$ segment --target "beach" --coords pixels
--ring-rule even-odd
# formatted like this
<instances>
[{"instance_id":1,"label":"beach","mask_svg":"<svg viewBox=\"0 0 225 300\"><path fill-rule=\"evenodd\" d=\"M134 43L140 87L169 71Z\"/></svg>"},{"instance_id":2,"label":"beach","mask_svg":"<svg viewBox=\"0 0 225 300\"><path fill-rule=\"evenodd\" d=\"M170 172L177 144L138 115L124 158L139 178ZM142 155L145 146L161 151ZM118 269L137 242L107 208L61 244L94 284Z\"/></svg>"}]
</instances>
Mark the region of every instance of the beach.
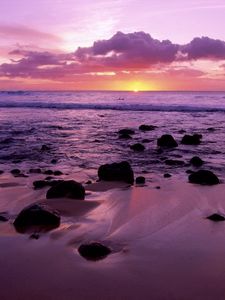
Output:
<instances>
[{"instance_id":1,"label":"beach","mask_svg":"<svg viewBox=\"0 0 225 300\"><path fill-rule=\"evenodd\" d=\"M225 208L224 195L224 134L224 93L142 93L135 95L128 93L66 93L21 93L0 95L0 143L0 193L0 216L7 219L0 222L0 233L1 299L122 299L207 299L224 299L225 293L223 278L225 268L224 255L225 251L224 222L214 222L207 217L214 214L224 215ZM56 213L61 222L49 231L18 230L15 221L23 209L32 204L44 205ZM81 255L80 246L95 242L101 244L111 250L109 254L93 260ZM81 191L78 198L72 189L59 197L51 197L49 190L72 180ZM199 184L193 183L191 176L200 170L206 170L216 175L216 180ZM109 170L99 170L104 165L110 166ZM119 167L113 163L125 162ZM139 101L139 107L131 101ZM138 177L143 183L136 183ZM212 97L216 102L212 106ZM170 99L170 104L166 103L166 99ZM34 106L28 106L33 100Z\"/></svg>"},{"instance_id":2,"label":"beach","mask_svg":"<svg viewBox=\"0 0 225 300\"><path fill-rule=\"evenodd\" d=\"M223 256L225 248L224 237L224 223L215 223L205 218L210 214L224 211L224 184L211 187L194 185L163 178L160 182L161 189L156 189L153 184L143 187L137 186L129 187L120 185L107 188L107 183L98 187L98 183L89 186L86 190L87 195L85 200L61 199L45 199L46 189L35 191L30 188L30 178L11 180L11 186L1 186L1 211L7 209L13 215L18 214L21 209L32 202L48 202L49 206L59 211L61 216L61 224L59 228L41 235L38 240L29 238L29 234L18 234L12 226L12 220L0 224L0 234L1 286L1 299L22 299L26 298L39 299L91 299L146 299L150 297L156 299L223 299L224 295L223 275L225 266ZM105 243L113 249L113 253L106 258L98 261L88 261L79 255L77 250L79 245L89 241L100 241ZM10 182L8 177L0 182Z\"/></svg>"}]
</instances>

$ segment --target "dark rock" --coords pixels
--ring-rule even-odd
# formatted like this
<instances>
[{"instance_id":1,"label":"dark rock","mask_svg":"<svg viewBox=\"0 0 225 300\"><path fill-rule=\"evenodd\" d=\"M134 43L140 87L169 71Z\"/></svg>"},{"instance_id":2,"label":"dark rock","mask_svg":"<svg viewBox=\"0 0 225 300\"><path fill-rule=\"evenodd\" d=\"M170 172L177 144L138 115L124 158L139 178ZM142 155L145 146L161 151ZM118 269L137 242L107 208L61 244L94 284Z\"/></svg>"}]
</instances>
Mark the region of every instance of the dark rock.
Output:
<instances>
[{"instance_id":1,"label":"dark rock","mask_svg":"<svg viewBox=\"0 0 225 300\"><path fill-rule=\"evenodd\" d=\"M49 151L50 149L50 147L46 145L42 145L41 150L42 151Z\"/></svg>"},{"instance_id":2,"label":"dark rock","mask_svg":"<svg viewBox=\"0 0 225 300\"><path fill-rule=\"evenodd\" d=\"M159 186L154 187L157 189L161 189L161 187Z\"/></svg>"},{"instance_id":3,"label":"dark rock","mask_svg":"<svg viewBox=\"0 0 225 300\"><path fill-rule=\"evenodd\" d=\"M196 172L195 172L190 175L189 176L189 182L204 185L212 185L219 184L219 180L217 176L212 172L207 170L200 170Z\"/></svg>"},{"instance_id":4,"label":"dark rock","mask_svg":"<svg viewBox=\"0 0 225 300\"><path fill-rule=\"evenodd\" d=\"M213 214L207 217L207 219L211 220L216 222L223 221L225 220L225 217L219 214L215 213L216 214Z\"/></svg>"},{"instance_id":5,"label":"dark rock","mask_svg":"<svg viewBox=\"0 0 225 300\"><path fill-rule=\"evenodd\" d=\"M172 175L168 173L165 173L164 176L164 178L170 178Z\"/></svg>"},{"instance_id":6,"label":"dark rock","mask_svg":"<svg viewBox=\"0 0 225 300\"><path fill-rule=\"evenodd\" d=\"M133 129L125 128L126 129L122 129L117 132L120 134L126 134L131 135L135 134L135 131Z\"/></svg>"},{"instance_id":7,"label":"dark rock","mask_svg":"<svg viewBox=\"0 0 225 300\"><path fill-rule=\"evenodd\" d=\"M138 184L145 184L145 177L141 176L137 177L135 181L137 185Z\"/></svg>"},{"instance_id":8,"label":"dark rock","mask_svg":"<svg viewBox=\"0 0 225 300\"><path fill-rule=\"evenodd\" d=\"M40 189L44 187L48 186L48 182L47 182L44 180L37 180L33 182L33 185L35 189Z\"/></svg>"},{"instance_id":9,"label":"dark rock","mask_svg":"<svg viewBox=\"0 0 225 300\"><path fill-rule=\"evenodd\" d=\"M95 261L100 260L105 258L112 252L111 249L104 245L98 242L92 242L94 243L85 244L81 245L78 249L79 254L86 259L89 260Z\"/></svg>"},{"instance_id":10,"label":"dark rock","mask_svg":"<svg viewBox=\"0 0 225 300\"><path fill-rule=\"evenodd\" d=\"M64 180L52 180L48 181L48 186L52 187L55 186L60 183L64 182Z\"/></svg>"},{"instance_id":11,"label":"dark rock","mask_svg":"<svg viewBox=\"0 0 225 300\"><path fill-rule=\"evenodd\" d=\"M41 173L41 169L39 168L31 168L29 171L29 173L40 174Z\"/></svg>"},{"instance_id":12,"label":"dark rock","mask_svg":"<svg viewBox=\"0 0 225 300\"><path fill-rule=\"evenodd\" d=\"M166 161L165 159L165 164L171 166L182 166L186 163L184 161L178 160L167 159Z\"/></svg>"},{"instance_id":13,"label":"dark rock","mask_svg":"<svg viewBox=\"0 0 225 300\"><path fill-rule=\"evenodd\" d=\"M106 164L99 167L98 172L98 176L100 180L111 181L122 181L131 184L133 184L134 180L134 176L133 171L129 163L125 161L118 163Z\"/></svg>"},{"instance_id":14,"label":"dark rock","mask_svg":"<svg viewBox=\"0 0 225 300\"><path fill-rule=\"evenodd\" d=\"M64 174L60 171L58 170L56 172L55 170L53 174L55 175L53 176L59 176Z\"/></svg>"},{"instance_id":15,"label":"dark rock","mask_svg":"<svg viewBox=\"0 0 225 300\"><path fill-rule=\"evenodd\" d=\"M84 184L92 184L92 182L93 181L89 180Z\"/></svg>"},{"instance_id":16,"label":"dark rock","mask_svg":"<svg viewBox=\"0 0 225 300\"><path fill-rule=\"evenodd\" d=\"M199 145L201 142L202 135L198 134L193 134L195 135L184 135L181 141L182 144L189 145Z\"/></svg>"},{"instance_id":17,"label":"dark rock","mask_svg":"<svg viewBox=\"0 0 225 300\"><path fill-rule=\"evenodd\" d=\"M130 148L135 151L140 152L145 150L145 146L139 143L138 143L131 145Z\"/></svg>"},{"instance_id":18,"label":"dark rock","mask_svg":"<svg viewBox=\"0 0 225 300\"><path fill-rule=\"evenodd\" d=\"M193 166L198 167L202 166L204 162L203 161L202 159L197 156L195 156L191 158L190 162Z\"/></svg>"},{"instance_id":19,"label":"dark rock","mask_svg":"<svg viewBox=\"0 0 225 300\"><path fill-rule=\"evenodd\" d=\"M210 127L206 129L208 130L206 131L214 132L216 129L212 127Z\"/></svg>"},{"instance_id":20,"label":"dark rock","mask_svg":"<svg viewBox=\"0 0 225 300\"><path fill-rule=\"evenodd\" d=\"M53 175L55 173L51 170L47 170L43 172L43 174L48 175Z\"/></svg>"},{"instance_id":21,"label":"dark rock","mask_svg":"<svg viewBox=\"0 0 225 300\"><path fill-rule=\"evenodd\" d=\"M177 147L178 145L176 141L175 140L172 135L166 134L164 135L163 135L159 138L157 140L157 145L161 147L170 148Z\"/></svg>"},{"instance_id":22,"label":"dark rock","mask_svg":"<svg viewBox=\"0 0 225 300\"><path fill-rule=\"evenodd\" d=\"M21 233L30 232L35 231L33 232L47 231L51 230L60 226L60 217L57 212L42 204L33 204L23 209L16 218L13 224L16 230Z\"/></svg>"},{"instance_id":23,"label":"dark rock","mask_svg":"<svg viewBox=\"0 0 225 300\"><path fill-rule=\"evenodd\" d=\"M139 128L139 130L144 131L151 131L157 128L157 126L142 124L144 125L140 125Z\"/></svg>"},{"instance_id":24,"label":"dark rock","mask_svg":"<svg viewBox=\"0 0 225 300\"><path fill-rule=\"evenodd\" d=\"M0 212L0 222L7 222L9 220L9 216L7 212Z\"/></svg>"},{"instance_id":25,"label":"dark rock","mask_svg":"<svg viewBox=\"0 0 225 300\"><path fill-rule=\"evenodd\" d=\"M119 139L132 139L132 137L128 134L120 134L119 137Z\"/></svg>"},{"instance_id":26,"label":"dark rock","mask_svg":"<svg viewBox=\"0 0 225 300\"><path fill-rule=\"evenodd\" d=\"M29 238L32 239L36 239L36 240L40 238L40 234L36 233L32 233L34 234L31 234Z\"/></svg>"},{"instance_id":27,"label":"dark rock","mask_svg":"<svg viewBox=\"0 0 225 300\"><path fill-rule=\"evenodd\" d=\"M57 159L52 159L51 162L52 164L56 164L57 163Z\"/></svg>"},{"instance_id":28,"label":"dark rock","mask_svg":"<svg viewBox=\"0 0 225 300\"><path fill-rule=\"evenodd\" d=\"M143 138L142 143L148 143L152 141L149 139L144 139Z\"/></svg>"},{"instance_id":29,"label":"dark rock","mask_svg":"<svg viewBox=\"0 0 225 300\"><path fill-rule=\"evenodd\" d=\"M47 176L45 179L46 181L53 180L55 178L51 176Z\"/></svg>"},{"instance_id":30,"label":"dark rock","mask_svg":"<svg viewBox=\"0 0 225 300\"><path fill-rule=\"evenodd\" d=\"M13 173L14 177L16 175L18 175L22 172L18 169L14 169L10 171L12 175Z\"/></svg>"},{"instance_id":31,"label":"dark rock","mask_svg":"<svg viewBox=\"0 0 225 300\"><path fill-rule=\"evenodd\" d=\"M1 175L5 172L3 170L0 170L0 175Z\"/></svg>"},{"instance_id":32,"label":"dark rock","mask_svg":"<svg viewBox=\"0 0 225 300\"><path fill-rule=\"evenodd\" d=\"M60 198L64 197L74 199L78 199L83 200L85 197L85 190L83 186L79 183L73 180L68 180L70 181L62 181L55 184L47 191L46 197L47 199L56 198Z\"/></svg>"}]
</instances>

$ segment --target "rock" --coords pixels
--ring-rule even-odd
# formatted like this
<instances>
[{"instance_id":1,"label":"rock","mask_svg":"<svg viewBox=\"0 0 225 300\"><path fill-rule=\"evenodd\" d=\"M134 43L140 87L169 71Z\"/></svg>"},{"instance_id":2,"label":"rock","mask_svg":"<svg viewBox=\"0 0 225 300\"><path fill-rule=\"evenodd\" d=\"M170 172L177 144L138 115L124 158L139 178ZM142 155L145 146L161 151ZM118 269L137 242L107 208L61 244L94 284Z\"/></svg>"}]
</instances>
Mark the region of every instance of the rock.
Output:
<instances>
[{"instance_id":1,"label":"rock","mask_svg":"<svg viewBox=\"0 0 225 300\"><path fill-rule=\"evenodd\" d=\"M5 172L3 170L0 170L0 175L1 175Z\"/></svg>"},{"instance_id":2,"label":"rock","mask_svg":"<svg viewBox=\"0 0 225 300\"><path fill-rule=\"evenodd\" d=\"M18 169L14 169L10 171L12 175L16 176L20 174L22 172Z\"/></svg>"},{"instance_id":3,"label":"rock","mask_svg":"<svg viewBox=\"0 0 225 300\"><path fill-rule=\"evenodd\" d=\"M145 146L139 143L138 143L131 145L130 148L135 151L140 152L145 150Z\"/></svg>"},{"instance_id":4,"label":"rock","mask_svg":"<svg viewBox=\"0 0 225 300\"><path fill-rule=\"evenodd\" d=\"M157 145L161 147L170 148L177 147L178 145L176 141L175 140L172 135L166 134L164 135L163 135L159 138L157 140Z\"/></svg>"},{"instance_id":5,"label":"rock","mask_svg":"<svg viewBox=\"0 0 225 300\"><path fill-rule=\"evenodd\" d=\"M47 182L44 180L37 180L33 182L33 185L35 189L40 189L44 187L48 186L48 182Z\"/></svg>"},{"instance_id":6,"label":"rock","mask_svg":"<svg viewBox=\"0 0 225 300\"><path fill-rule=\"evenodd\" d=\"M166 173L162 176L164 176L164 178L170 178L172 175L168 173Z\"/></svg>"},{"instance_id":7,"label":"rock","mask_svg":"<svg viewBox=\"0 0 225 300\"><path fill-rule=\"evenodd\" d=\"M58 170L53 172L54 176L59 176L64 174L60 171Z\"/></svg>"},{"instance_id":8,"label":"rock","mask_svg":"<svg viewBox=\"0 0 225 300\"><path fill-rule=\"evenodd\" d=\"M148 143L152 141L149 139L144 139L143 138L142 143Z\"/></svg>"},{"instance_id":9,"label":"rock","mask_svg":"<svg viewBox=\"0 0 225 300\"><path fill-rule=\"evenodd\" d=\"M207 219L211 220L216 222L223 221L225 220L225 217L222 215L216 213L214 214L213 214L207 217Z\"/></svg>"},{"instance_id":10,"label":"rock","mask_svg":"<svg viewBox=\"0 0 225 300\"><path fill-rule=\"evenodd\" d=\"M53 175L55 173L51 170L47 170L43 172L43 174L48 175Z\"/></svg>"},{"instance_id":11,"label":"rock","mask_svg":"<svg viewBox=\"0 0 225 300\"><path fill-rule=\"evenodd\" d=\"M37 239L35 240L39 239L40 235L38 233L34 233L32 234L31 234L29 238L32 239Z\"/></svg>"},{"instance_id":12,"label":"rock","mask_svg":"<svg viewBox=\"0 0 225 300\"><path fill-rule=\"evenodd\" d=\"M137 185L138 184L145 184L145 177L141 176L137 177L135 181Z\"/></svg>"},{"instance_id":13,"label":"rock","mask_svg":"<svg viewBox=\"0 0 225 300\"><path fill-rule=\"evenodd\" d=\"M57 163L57 159L52 159L51 162L52 164L56 164Z\"/></svg>"},{"instance_id":14,"label":"rock","mask_svg":"<svg viewBox=\"0 0 225 300\"><path fill-rule=\"evenodd\" d=\"M56 198L60 198L64 197L74 199L78 199L83 200L85 197L85 190L83 186L79 183L73 180L68 180L70 181L64 181L58 182L51 187L47 192L46 197L47 199ZM52 184L52 182L49 183Z\"/></svg>"},{"instance_id":15,"label":"rock","mask_svg":"<svg viewBox=\"0 0 225 300\"><path fill-rule=\"evenodd\" d=\"M111 249L104 245L98 242L91 242L93 243L86 244L82 244L78 249L79 254L86 259L89 260L95 261L100 260L105 258L112 252Z\"/></svg>"},{"instance_id":16,"label":"rock","mask_svg":"<svg viewBox=\"0 0 225 300\"><path fill-rule=\"evenodd\" d=\"M98 176L100 180L111 181L122 181L131 184L133 184L134 180L134 176L133 171L129 163L125 161L118 163L106 164L99 167L98 172Z\"/></svg>"},{"instance_id":17,"label":"rock","mask_svg":"<svg viewBox=\"0 0 225 300\"><path fill-rule=\"evenodd\" d=\"M132 137L128 134L120 134L119 137L119 139L132 139Z\"/></svg>"},{"instance_id":18,"label":"rock","mask_svg":"<svg viewBox=\"0 0 225 300\"><path fill-rule=\"evenodd\" d=\"M44 179L47 181L53 180L55 178L51 176L48 176Z\"/></svg>"},{"instance_id":19,"label":"rock","mask_svg":"<svg viewBox=\"0 0 225 300\"><path fill-rule=\"evenodd\" d=\"M142 124L144 125L140 125L139 128L139 130L144 131L151 131L157 128L157 126Z\"/></svg>"},{"instance_id":20,"label":"rock","mask_svg":"<svg viewBox=\"0 0 225 300\"><path fill-rule=\"evenodd\" d=\"M193 134L195 135L184 135L181 141L182 144L189 145L199 145L201 142L202 135L198 134Z\"/></svg>"},{"instance_id":21,"label":"rock","mask_svg":"<svg viewBox=\"0 0 225 300\"><path fill-rule=\"evenodd\" d=\"M131 135L135 134L135 131L133 129L125 128L126 129L122 129L117 132L122 135L122 134L126 134Z\"/></svg>"},{"instance_id":22,"label":"rock","mask_svg":"<svg viewBox=\"0 0 225 300\"><path fill-rule=\"evenodd\" d=\"M182 166L186 163L184 161L178 160L167 159L166 161L165 159L165 164L171 166Z\"/></svg>"},{"instance_id":23,"label":"rock","mask_svg":"<svg viewBox=\"0 0 225 300\"><path fill-rule=\"evenodd\" d=\"M208 130L206 131L214 132L216 129L212 127L210 127L206 129Z\"/></svg>"},{"instance_id":24,"label":"rock","mask_svg":"<svg viewBox=\"0 0 225 300\"><path fill-rule=\"evenodd\" d=\"M31 168L29 171L29 173L40 174L41 173L41 169L39 168Z\"/></svg>"},{"instance_id":25,"label":"rock","mask_svg":"<svg viewBox=\"0 0 225 300\"><path fill-rule=\"evenodd\" d=\"M161 187L159 186L154 187L157 189L161 189Z\"/></svg>"},{"instance_id":26,"label":"rock","mask_svg":"<svg viewBox=\"0 0 225 300\"><path fill-rule=\"evenodd\" d=\"M92 184L92 181L90 180L89 180L84 184L90 185L88 184Z\"/></svg>"},{"instance_id":27,"label":"rock","mask_svg":"<svg viewBox=\"0 0 225 300\"><path fill-rule=\"evenodd\" d=\"M50 147L46 145L42 145L41 150L42 151L49 151L50 149Z\"/></svg>"},{"instance_id":28,"label":"rock","mask_svg":"<svg viewBox=\"0 0 225 300\"><path fill-rule=\"evenodd\" d=\"M197 156L195 156L191 158L190 162L193 166L198 167L202 166L204 162L203 161L202 159Z\"/></svg>"},{"instance_id":29,"label":"rock","mask_svg":"<svg viewBox=\"0 0 225 300\"><path fill-rule=\"evenodd\" d=\"M9 220L9 216L7 212L0 212L0 222L7 222Z\"/></svg>"},{"instance_id":30,"label":"rock","mask_svg":"<svg viewBox=\"0 0 225 300\"><path fill-rule=\"evenodd\" d=\"M200 170L198 171L193 173L189 175L189 182L204 185L212 185L219 184L219 180L217 176L212 172L207 170Z\"/></svg>"},{"instance_id":31,"label":"rock","mask_svg":"<svg viewBox=\"0 0 225 300\"><path fill-rule=\"evenodd\" d=\"M59 227L60 223L60 217L56 211L54 211L45 205L37 204L33 204L23 209L16 218L13 224L15 228L19 233L32 232L48 231L53 229Z\"/></svg>"}]
</instances>

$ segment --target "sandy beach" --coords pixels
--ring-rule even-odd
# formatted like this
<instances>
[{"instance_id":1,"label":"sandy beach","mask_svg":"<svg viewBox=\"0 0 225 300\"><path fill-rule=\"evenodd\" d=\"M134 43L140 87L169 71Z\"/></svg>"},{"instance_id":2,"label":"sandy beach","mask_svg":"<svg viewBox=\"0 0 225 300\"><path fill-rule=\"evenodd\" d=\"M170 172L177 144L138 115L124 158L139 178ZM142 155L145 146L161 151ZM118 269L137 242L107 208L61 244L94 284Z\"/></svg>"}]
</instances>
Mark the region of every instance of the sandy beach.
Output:
<instances>
[{"instance_id":1,"label":"sandy beach","mask_svg":"<svg viewBox=\"0 0 225 300\"><path fill-rule=\"evenodd\" d=\"M224 184L209 187L196 185L172 179L165 179L155 178L155 182L145 186L129 186L123 183L97 183L86 185L86 200L62 199L45 199L46 189L34 190L31 184L33 178L14 178L10 175L1 175L1 194L0 211L7 211L10 215L10 222L0 222L0 259L1 271L0 280L1 284L0 299L9 299L125 299L224 299L225 291L223 280L225 265L223 257L225 250L224 228L225 224L221 222L215 223L205 218L210 214L219 212L223 213L225 208L224 199ZM20 234L16 232L12 223L16 215L27 205L35 202L47 202L50 207L58 210L61 216L61 227L41 235L39 239L30 239L28 234ZM91 241L103 242L112 249L112 253L104 259L97 261L88 261L79 255L77 249L83 243ZM156 189L156 185L162 188Z\"/></svg>"}]
</instances>

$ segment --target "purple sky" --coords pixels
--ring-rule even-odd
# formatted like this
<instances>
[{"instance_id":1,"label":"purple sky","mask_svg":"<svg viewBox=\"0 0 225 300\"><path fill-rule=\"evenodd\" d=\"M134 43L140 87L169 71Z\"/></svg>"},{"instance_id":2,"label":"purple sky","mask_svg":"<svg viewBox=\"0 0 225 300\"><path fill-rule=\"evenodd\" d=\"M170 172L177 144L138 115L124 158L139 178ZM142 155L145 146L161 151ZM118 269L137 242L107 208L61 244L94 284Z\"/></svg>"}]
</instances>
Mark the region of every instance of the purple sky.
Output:
<instances>
[{"instance_id":1,"label":"purple sky","mask_svg":"<svg viewBox=\"0 0 225 300\"><path fill-rule=\"evenodd\" d=\"M165 0L161 1L151 0L112 0L106 1L94 0L1 0L0 21L0 88L40 88L65 87L71 89L92 89L94 85L97 89L196 89L213 89L218 90L225 89L225 24L225 0L184 0ZM192 39L203 36L211 39ZM172 42L161 42L166 39ZM122 32L120 37L116 32ZM91 80L95 85L90 84Z\"/></svg>"}]
</instances>

